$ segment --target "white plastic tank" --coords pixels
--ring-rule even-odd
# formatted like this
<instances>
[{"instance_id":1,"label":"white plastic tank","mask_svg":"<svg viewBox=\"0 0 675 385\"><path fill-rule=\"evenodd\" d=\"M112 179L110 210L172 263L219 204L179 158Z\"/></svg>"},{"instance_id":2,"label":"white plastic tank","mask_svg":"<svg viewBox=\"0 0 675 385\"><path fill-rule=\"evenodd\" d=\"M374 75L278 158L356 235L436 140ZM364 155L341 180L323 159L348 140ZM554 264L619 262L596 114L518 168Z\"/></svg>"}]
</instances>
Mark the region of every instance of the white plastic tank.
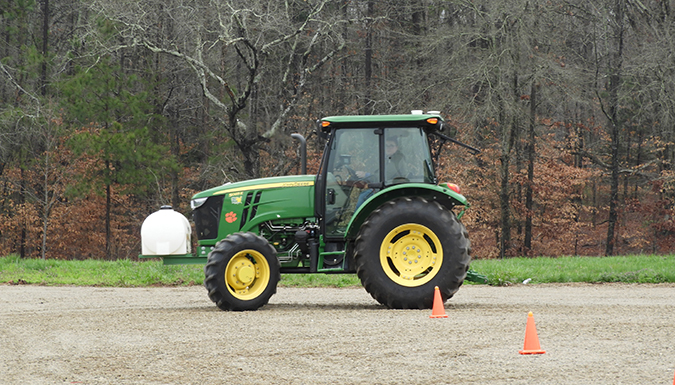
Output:
<instances>
[{"instance_id":1,"label":"white plastic tank","mask_svg":"<svg viewBox=\"0 0 675 385\"><path fill-rule=\"evenodd\" d=\"M191 227L187 218L178 212L174 211L171 206L162 206L159 211L153 213L146 218L141 227L142 255L184 255L191 253Z\"/></svg>"}]
</instances>

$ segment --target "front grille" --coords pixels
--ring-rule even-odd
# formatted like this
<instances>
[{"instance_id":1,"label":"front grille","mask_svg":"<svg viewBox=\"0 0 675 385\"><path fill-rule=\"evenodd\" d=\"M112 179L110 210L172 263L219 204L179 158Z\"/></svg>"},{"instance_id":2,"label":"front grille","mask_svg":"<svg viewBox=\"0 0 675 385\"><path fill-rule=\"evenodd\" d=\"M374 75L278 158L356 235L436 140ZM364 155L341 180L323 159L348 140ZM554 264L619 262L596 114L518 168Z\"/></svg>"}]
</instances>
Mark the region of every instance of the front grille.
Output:
<instances>
[{"instance_id":1,"label":"front grille","mask_svg":"<svg viewBox=\"0 0 675 385\"><path fill-rule=\"evenodd\" d=\"M193 212L193 216L195 224L198 240L209 239L213 239L217 238L220 219L223 203L223 195L217 196L209 197L203 205L198 208Z\"/></svg>"}]
</instances>

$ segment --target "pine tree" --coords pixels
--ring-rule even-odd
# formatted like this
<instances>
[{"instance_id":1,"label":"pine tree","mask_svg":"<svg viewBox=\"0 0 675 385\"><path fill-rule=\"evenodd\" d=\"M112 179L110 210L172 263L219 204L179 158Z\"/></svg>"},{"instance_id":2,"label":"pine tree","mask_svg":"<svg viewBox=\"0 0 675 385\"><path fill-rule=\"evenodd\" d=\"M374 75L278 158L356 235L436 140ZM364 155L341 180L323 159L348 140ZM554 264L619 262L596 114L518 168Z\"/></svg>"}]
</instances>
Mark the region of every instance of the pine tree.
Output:
<instances>
[{"instance_id":1,"label":"pine tree","mask_svg":"<svg viewBox=\"0 0 675 385\"><path fill-rule=\"evenodd\" d=\"M118 187L121 194L145 194L152 188L156 174L176 169L175 161L165 145L152 140L151 131L164 120L156 115L148 101L148 94L141 90L133 92L138 89L138 78L126 74L114 63L111 57L106 57L91 67L77 71L78 74L64 84L62 88L65 98L65 109L75 130L71 144L76 155L90 159L90 163L74 190L82 195L92 192L106 195L105 219L106 259L111 258L111 227L113 189Z\"/></svg>"}]
</instances>

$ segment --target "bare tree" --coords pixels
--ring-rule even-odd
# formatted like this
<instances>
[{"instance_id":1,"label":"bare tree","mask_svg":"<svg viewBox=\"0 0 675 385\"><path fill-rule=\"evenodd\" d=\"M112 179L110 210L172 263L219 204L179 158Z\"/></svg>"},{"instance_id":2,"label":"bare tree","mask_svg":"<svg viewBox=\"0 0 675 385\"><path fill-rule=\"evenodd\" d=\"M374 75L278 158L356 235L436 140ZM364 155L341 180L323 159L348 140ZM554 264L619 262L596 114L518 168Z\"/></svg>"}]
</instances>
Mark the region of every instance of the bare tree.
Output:
<instances>
[{"instance_id":1,"label":"bare tree","mask_svg":"<svg viewBox=\"0 0 675 385\"><path fill-rule=\"evenodd\" d=\"M333 30L337 23L321 16L329 1L299 2L257 1L232 1L189 2L176 1L160 4L154 1L134 2L130 9L128 2L100 1L92 3L92 9L114 22L125 43L112 49L134 46L143 46L152 52L179 58L192 70L208 103L211 117L223 127L241 155L243 164L243 175L250 177L260 176L260 151L274 135L283 131L284 124L302 96L308 78L338 52L344 44ZM270 120L261 120L259 116L247 116L247 107L268 91L275 96L274 101L257 110L257 114L270 116ZM158 39L154 30L159 17L172 20L176 32L172 39Z\"/></svg>"}]
</instances>

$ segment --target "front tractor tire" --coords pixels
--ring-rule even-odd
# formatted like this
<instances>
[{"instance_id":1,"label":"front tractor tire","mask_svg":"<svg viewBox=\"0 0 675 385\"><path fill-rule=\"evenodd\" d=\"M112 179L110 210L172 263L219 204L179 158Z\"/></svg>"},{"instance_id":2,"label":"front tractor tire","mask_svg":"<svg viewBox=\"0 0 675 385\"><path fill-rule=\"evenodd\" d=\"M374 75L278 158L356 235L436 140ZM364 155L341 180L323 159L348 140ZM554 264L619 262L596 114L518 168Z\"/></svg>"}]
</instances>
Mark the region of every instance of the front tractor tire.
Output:
<instances>
[{"instance_id":1,"label":"front tractor tire","mask_svg":"<svg viewBox=\"0 0 675 385\"><path fill-rule=\"evenodd\" d=\"M440 204L417 197L392 200L375 210L362 225L355 242L355 257L357 274L366 290L376 300L389 308L402 309L427 309L433 306L434 286L439 287L443 301L450 299L463 283L470 264L470 242L465 228L453 212L443 208Z\"/></svg>"},{"instance_id":2,"label":"front tractor tire","mask_svg":"<svg viewBox=\"0 0 675 385\"><path fill-rule=\"evenodd\" d=\"M271 296L276 293L276 288L280 278L280 267L275 250L264 238L252 233L234 233L221 240L210 253L205 268L205 276L204 285L207 289L209 298L222 310L240 311L255 310L268 303Z\"/></svg>"}]
</instances>

